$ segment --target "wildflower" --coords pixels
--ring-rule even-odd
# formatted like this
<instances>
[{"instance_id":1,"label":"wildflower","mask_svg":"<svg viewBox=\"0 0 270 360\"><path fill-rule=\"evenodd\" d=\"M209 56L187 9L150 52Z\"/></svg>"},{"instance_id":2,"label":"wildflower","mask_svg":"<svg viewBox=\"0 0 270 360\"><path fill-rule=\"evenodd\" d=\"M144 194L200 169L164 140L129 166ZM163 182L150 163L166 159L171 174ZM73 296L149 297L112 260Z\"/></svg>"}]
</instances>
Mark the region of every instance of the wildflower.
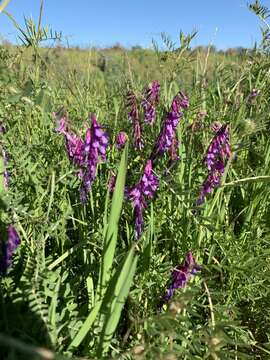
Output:
<instances>
[{"instance_id":1,"label":"wildflower","mask_svg":"<svg viewBox=\"0 0 270 360\"><path fill-rule=\"evenodd\" d=\"M59 122L59 124L55 131L60 133L64 135L65 136L66 148L69 158L74 164L79 166L83 164L84 158L83 152L84 144L83 140L77 135L69 131L66 119L66 117L62 117Z\"/></svg>"},{"instance_id":2,"label":"wildflower","mask_svg":"<svg viewBox=\"0 0 270 360\"><path fill-rule=\"evenodd\" d=\"M159 82L155 79L148 87L145 92L144 98L142 102L142 106L144 110L144 118L145 122L152 124L154 123L156 116L156 111L155 106L158 102L159 100L160 86Z\"/></svg>"},{"instance_id":3,"label":"wildflower","mask_svg":"<svg viewBox=\"0 0 270 360\"><path fill-rule=\"evenodd\" d=\"M216 166L216 163L225 159L227 159L230 157L231 153L229 138L228 125L220 126L218 124L215 130L216 134L212 140L207 150L207 154L204 160L206 164L209 171L213 168L216 168L221 166Z\"/></svg>"},{"instance_id":4,"label":"wildflower","mask_svg":"<svg viewBox=\"0 0 270 360\"><path fill-rule=\"evenodd\" d=\"M212 128L216 133L211 142L207 150L207 153L204 160L208 170L208 175L201 188L199 197L197 201L197 206L203 203L206 195L211 192L220 185L221 178L224 173L225 167L225 161L229 159L231 155L231 150L229 140L229 135L228 126L226 125L221 126L221 123L214 123Z\"/></svg>"},{"instance_id":5,"label":"wildflower","mask_svg":"<svg viewBox=\"0 0 270 360\"><path fill-rule=\"evenodd\" d=\"M96 176L96 171L98 163L102 160L106 161L106 149L108 145L108 136L97 122L96 118L92 113L91 118L91 127L87 128L85 138L84 140L80 137L68 130L66 118L60 119L59 125L56 131L61 133L65 136L67 153L70 159L79 169L78 174L82 181L80 192L81 201L85 203L87 194Z\"/></svg>"},{"instance_id":6,"label":"wildflower","mask_svg":"<svg viewBox=\"0 0 270 360\"><path fill-rule=\"evenodd\" d=\"M94 180L96 176L96 172L97 166L100 161L100 159L104 161L106 160L106 149L108 145L108 138L107 134L103 131L101 127L97 122L96 118L92 113L91 118L91 128L87 128L86 135L83 147L83 161L81 164L81 169L79 175L82 180L82 185L80 191L81 202L86 202L86 195L89 191Z\"/></svg>"},{"instance_id":7,"label":"wildflower","mask_svg":"<svg viewBox=\"0 0 270 360\"><path fill-rule=\"evenodd\" d=\"M152 160L148 160L144 169L144 172L140 180L132 189L128 190L128 198L132 201L133 207L133 211L135 222L135 239L139 239L143 231L144 222L143 217L143 211L147 206L145 197L150 199L153 198L154 194L158 187L158 180L157 176L153 174L152 165Z\"/></svg>"},{"instance_id":8,"label":"wildflower","mask_svg":"<svg viewBox=\"0 0 270 360\"><path fill-rule=\"evenodd\" d=\"M119 150L123 148L124 147L127 140L128 140L128 136L125 132L121 132L117 135L116 140L116 146Z\"/></svg>"},{"instance_id":9,"label":"wildflower","mask_svg":"<svg viewBox=\"0 0 270 360\"><path fill-rule=\"evenodd\" d=\"M201 266L197 264L193 257L192 253L193 252L189 251L187 253L183 264L176 267L173 271L171 275L172 277L172 281L166 292L166 293L161 302L160 307L161 307L171 299L175 291L176 290L180 288L184 288L186 285L191 276L191 275L195 275L201 268Z\"/></svg>"},{"instance_id":10,"label":"wildflower","mask_svg":"<svg viewBox=\"0 0 270 360\"><path fill-rule=\"evenodd\" d=\"M130 109L128 116L133 126L133 131L134 147L137 149L141 150L143 147L142 135L140 119L139 118L139 113L137 101L136 97L134 93L130 92L128 95L128 102L127 104Z\"/></svg>"},{"instance_id":11,"label":"wildflower","mask_svg":"<svg viewBox=\"0 0 270 360\"><path fill-rule=\"evenodd\" d=\"M170 111L165 119L159 135L150 158L155 162L157 158L168 150L172 146L175 136L176 129L180 119L183 115L181 109L187 108L189 104L188 98L180 91L173 100Z\"/></svg>"},{"instance_id":12,"label":"wildflower","mask_svg":"<svg viewBox=\"0 0 270 360\"><path fill-rule=\"evenodd\" d=\"M12 262L12 256L15 251L19 245L20 243L20 239L16 230L13 225L9 225L7 229L7 239L4 243L2 239L0 240L1 248L0 269L0 273L4 274L5 273Z\"/></svg>"}]
</instances>

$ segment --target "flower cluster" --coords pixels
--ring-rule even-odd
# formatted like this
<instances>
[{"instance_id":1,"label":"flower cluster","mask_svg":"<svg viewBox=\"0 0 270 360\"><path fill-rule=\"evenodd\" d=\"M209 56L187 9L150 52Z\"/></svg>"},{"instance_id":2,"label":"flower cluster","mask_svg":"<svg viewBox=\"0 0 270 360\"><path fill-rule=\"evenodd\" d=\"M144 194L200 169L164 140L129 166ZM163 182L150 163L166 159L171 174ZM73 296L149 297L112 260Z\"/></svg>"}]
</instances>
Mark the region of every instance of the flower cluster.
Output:
<instances>
[{"instance_id":1,"label":"flower cluster","mask_svg":"<svg viewBox=\"0 0 270 360\"><path fill-rule=\"evenodd\" d=\"M116 146L118 149L118 150L122 149L125 145L125 144L128 139L128 135L124 132L123 131L119 133L116 137Z\"/></svg>"},{"instance_id":2,"label":"flower cluster","mask_svg":"<svg viewBox=\"0 0 270 360\"><path fill-rule=\"evenodd\" d=\"M220 185L220 181L225 169L225 161L229 159L231 155L231 151L229 139L229 129L227 124L222 126L216 122L212 128L216 133L211 142L207 150L206 156L204 160L208 170L208 175L201 188L199 197L197 201L197 206L203 203L207 193L211 193L214 189Z\"/></svg>"},{"instance_id":3,"label":"flower cluster","mask_svg":"<svg viewBox=\"0 0 270 360\"><path fill-rule=\"evenodd\" d=\"M187 251L189 252L187 253L183 264L176 267L173 271L171 275L172 275L172 281L166 292L166 293L161 302L160 307L160 308L171 299L175 291L176 290L180 288L184 288L186 285L191 276L192 275L196 274L201 268L201 266L196 263L193 256L191 251Z\"/></svg>"},{"instance_id":4,"label":"flower cluster","mask_svg":"<svg viewBox=\"0 0 270 360\"><path fill-rule=\"evenodd\" d=\"M18 234L14 226L10 225L9 225L7 229L7 239L8 240L4 241L0 238L0 272L1 274L5 274L8 268L11 264L12 262L12 258L13 254L19 245L20 243L20 239Z\"/></svg>"},{"instance_id":5,"label":"flower cluster","mask_svg":"<svg viewBox=\"0 0 270 360\"><path fill-rule=\"evenodd\" d=\"M81 201L85 203L87 194L96 176L96 171L98 163L102 160L106 161L106 149L108 145L108 135L103 131L102 127L98 124L95 116L91 114L91 127L87 128L85 138L84 140L80 137L68 130L66 119L65 117L60 120L59 127L55 130L65 135L67 153L70 159L75 165L79 167L79 176L82 181L80 192Z\"/></svg>"},{"instance_id":6,"label":"flower cluster","mask_svg":"<svg viewBox=\"0 0 270 360\"><path fill-rule=\"evenodd\" d=\"M180 91L174 98L172 103L171 108L164 121L159 135L158 137L151 156L151 159L155 162L157 158L171 148L175 139L175 134L178 123L183 114L181 110L187 108L189 104L188 98Z\"/></svg>"},{"instance_id":7,"label":"flower cluster","mask_svg":"<svg viewBox=\"0 0 270 360\"><path fill-rule=\"evenodd\" d=\"M159 101L160 85L158 81L156 80L149 85L145 92L143 101L142 102L142 106L144 110L144 119L146 123L148 123L153 124L155 120L156 116L156 111L155 107L156 105Z\"/></svg>"},{"instance_id":8,"label":"flower cluster","mask_svg":"<svg viewBox=\"0 0 270 360\"><path fill-rule=\"evenodd\" d=\"M159 182L157 176L153 172L152 165L152 161L148 160L144 169L143 175L138 183L132 188L128 190L128 198L132 201L134 213L135 225L135 238L138 240L142 233L144 224L143 215L143 211L146 207L146 202L145 198L153 198L154 194L158 187Z\"/></svg>"}]
</instances>

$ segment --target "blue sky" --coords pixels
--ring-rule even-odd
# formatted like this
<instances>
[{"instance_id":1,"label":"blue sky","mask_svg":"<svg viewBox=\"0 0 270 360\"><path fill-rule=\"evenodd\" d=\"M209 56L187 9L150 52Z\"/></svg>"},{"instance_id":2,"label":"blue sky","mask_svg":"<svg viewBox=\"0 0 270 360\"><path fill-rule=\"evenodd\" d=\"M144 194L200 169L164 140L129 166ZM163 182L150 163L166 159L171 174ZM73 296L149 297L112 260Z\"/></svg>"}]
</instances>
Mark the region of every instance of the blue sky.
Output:
<instances>
[{"instance_id":1,"label":"blue sky","mask_svg":"<svg viewBox=\"0 0 270 360\"><path fill-rule=\"evenodd\" d=\"M149 48L152 39L158 40L160 32L164 32L171 36L173 40L177 41L180 29L186 33L190 32L194 29L198 30L198 34L192 45L207 45L212 42L219 50L237 46L250 47L260 39L259 21L256 16L247 9L247 1L243 0L154 0L100 0L96 1L86 0L44 0L44 8L43 25L50 25L52 29L62 32L71 45L88 46L94 45L102 47L111 45L118 42L125 46L140 45ZM23 24L23 15L37 19L40 5L39 0L11 0L6 10L14 16L18 23ZM5 15L0 14L0 37L16 41L16 30L10 21ZM265 0L264 5L270 5Z\"/></svg>"}]
</instances>

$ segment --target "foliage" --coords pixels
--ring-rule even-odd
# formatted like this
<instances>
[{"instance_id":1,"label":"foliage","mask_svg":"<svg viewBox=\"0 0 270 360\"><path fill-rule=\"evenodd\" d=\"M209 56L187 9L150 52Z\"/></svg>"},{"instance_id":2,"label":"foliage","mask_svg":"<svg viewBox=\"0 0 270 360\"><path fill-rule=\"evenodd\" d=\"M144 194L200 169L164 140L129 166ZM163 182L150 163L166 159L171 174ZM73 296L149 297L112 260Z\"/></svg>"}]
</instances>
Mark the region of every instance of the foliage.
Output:
<instances>
[{"instance_id":1,"label":"foliage","mask_svg":"<svg viewBox=\"0 0 270 360\"><path fill-rule=\"evenodd\" d=\"M270 211L269 183L270 175L269 100L270 92L269 59L265 46L243 54L220 54L210 49L189 50L189 44L195 34L186 37L181 33L178 49L163 33L162 38L169 47L167 51L136 48L128 51L122 48L79 50L60 47L40 48L40 41L51 36L51 32L42 31L41 16L38 27L26 19L26 25L32 29L19 47L0 46L0 118L7 131L1 135L0 145L9 155L8 170L11 182L7 191L1 191L1 224L13 223L21 237L21 244L13 256L13 262L6 276L0 277L0 346L2 359L58 359L83 357L89 359L112 358L127 359L268 359L270 352L270 303L269 299L270 241ZM134 224L131 206L124 195L124 187L137 184L173 98L179 90L185 90L191 102L177 128L180 161L167 169L168 155L163 156L155 169L159 182L158 192L145 211L145 231L139 241L134 241ZM96 179L92 186L87 203L82 205L79 198L79 181L66 153L63 138L55 132L56 124L53 113L61 114L63 109L68 110L71 128L77 133L84 126L89 112L95 113L111 138L107 162L99 165ZM198 207L196 201L207 172L203 160L212 136L211 124L217 120L229 126L233 154L225 170L221 186L208 196L204 204ZM132 147L131 124L128 120L125 95L130 88L140 98L149 81L159 79L161 86L160 102L157 108L157 122L152 126L144 125L143 133L145 146L141 152ZM160 310L159 305L169 283L171 270L181 263L188 250L192 250L198 264L203 265L200 274L193 277L184 289L176 291L171 302ZM114 139L121 129L129 133L130 143L122 152L116 149ZM108 191L108 181L112 173L118 174L114 195ZM258 15L265 16L261 9L252 7Z\"/></svg>"}]
</instances>

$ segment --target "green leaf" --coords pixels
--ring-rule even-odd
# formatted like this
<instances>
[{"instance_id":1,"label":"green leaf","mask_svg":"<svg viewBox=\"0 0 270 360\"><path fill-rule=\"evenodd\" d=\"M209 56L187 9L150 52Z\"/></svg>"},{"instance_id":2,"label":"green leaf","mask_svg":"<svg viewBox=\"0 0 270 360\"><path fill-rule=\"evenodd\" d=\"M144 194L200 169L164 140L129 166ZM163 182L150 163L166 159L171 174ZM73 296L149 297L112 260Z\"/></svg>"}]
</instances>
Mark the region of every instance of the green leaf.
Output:
<instances>
[{"instance_id":1,"label":"green leaf","mask_svg":"<svg viewBox=\"0 0 270 360\"><path fill-rule=\"evenodd\" d=\"M104 244L100 269L99 280L97 288L98 292L96 298L96 302L94 307L84 322L82 326L68 348L71 349L79 346L86 336L91 328L100 310L108 281L111 275L111 270L116 246L118 230L118 224L120 217L122 208L122 204L124 196L124 190L126 174L127 165L128 145L127 144L122 155L117 177L115 189L112 202L109 220L105 233Z\"/></svg>"},{"instance_id":2,"label":"green leaf","mask_svg":"<svg viewBox=\"0 0 270 360\"><path fill-rule=\"evenodd\" d=\"M99 292L98 296L102 297L106 289L107 283L111 275L111 269L113 261L117 240L118 230L118 225L121 213L123 200L124 196L124 190L126 175L128 147L127 149L127 145L122 155L122 156L117 177L115 189L112 200L110 215L105 235L103 251L102 256L102 261L100 269L99 280Z\"/></svg>"},{"instance_id":3,"label":"green leaf","mask_svg":"<svg viewBox=\"0 0 270 360\"><path fill-rule=\"evenodd\" d=\"M135 253L134 245L130 250L123 262L119 264L117 271L111 280L110 285L107 292L102 305L102 309L105 317L98 350L98 356L100 357L107 351L116 328L120 318L121 314L123 308L131 286L135 273L137 262L138 257Z\"/></svg>"}]
</instances>

